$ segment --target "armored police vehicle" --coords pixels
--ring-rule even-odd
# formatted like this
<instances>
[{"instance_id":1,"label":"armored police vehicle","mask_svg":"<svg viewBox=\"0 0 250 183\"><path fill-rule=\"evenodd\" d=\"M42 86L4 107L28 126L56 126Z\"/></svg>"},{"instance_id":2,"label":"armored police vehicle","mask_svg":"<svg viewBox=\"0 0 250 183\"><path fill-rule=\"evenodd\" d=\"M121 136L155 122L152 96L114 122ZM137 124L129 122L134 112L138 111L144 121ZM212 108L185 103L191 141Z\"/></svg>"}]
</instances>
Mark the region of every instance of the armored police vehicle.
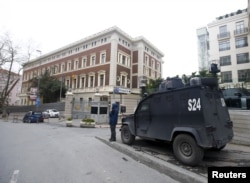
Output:
<instances>
[{"instance_id":1,"label":"armored police vehicle","mask_svg":"<svg viewBox=\"0 0 250 183\"><path fill-rule=\"evenodd\" d=\"M194 78L190 80L189 86L185 86L182 82L182 80L177 78L170 78L163 82L160 87L159 92L149 95L140 101L133 115L130 115L122 119L121 134L122 142L126 144L133 144L136 136L144 139L156 141L163 141L170 142L173 146L173 150L175 158L182 163L187 165L194 166L198 164L202 161L204 155L204 151L208 149L213 149L220 150L225 147L228 142L233 138L232 122L221 91L218 87L218 83L217 78Z\"/></svg>"}]
</instances>

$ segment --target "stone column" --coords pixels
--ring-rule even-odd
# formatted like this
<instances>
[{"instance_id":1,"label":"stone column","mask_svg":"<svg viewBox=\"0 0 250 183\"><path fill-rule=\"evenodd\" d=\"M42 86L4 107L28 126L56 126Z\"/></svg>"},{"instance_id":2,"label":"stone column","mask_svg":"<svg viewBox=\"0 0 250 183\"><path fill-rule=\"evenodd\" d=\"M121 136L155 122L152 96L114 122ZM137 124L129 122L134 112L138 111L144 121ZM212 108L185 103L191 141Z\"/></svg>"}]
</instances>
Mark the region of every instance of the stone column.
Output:
<instances>
[{"instance_id":1,"label":"stone column","mask_svg":"<svg viewBox=\"0 0 250 183\"><path fill-rule=\"evenodd\" d=\"M66 120L68 117L72 117L72 106L73 96L74 96L72 92L68 92L66 93L65 106L65 111L64 116Z\"/></svg>"}]
</instances>

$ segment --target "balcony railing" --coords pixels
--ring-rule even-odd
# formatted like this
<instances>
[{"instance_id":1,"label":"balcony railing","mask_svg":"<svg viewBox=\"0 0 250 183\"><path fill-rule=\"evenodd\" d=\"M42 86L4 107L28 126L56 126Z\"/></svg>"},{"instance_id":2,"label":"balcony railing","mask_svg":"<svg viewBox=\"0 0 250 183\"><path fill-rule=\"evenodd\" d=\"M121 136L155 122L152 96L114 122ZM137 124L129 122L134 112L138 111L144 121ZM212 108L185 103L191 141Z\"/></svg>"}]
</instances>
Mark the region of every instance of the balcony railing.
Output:
<instances>
[{"instance_id":1,"label":"balcony railing","mask_svg":"<svg viewBox=\"0 0 250 183\"><path fill-rule=\"evenodd\" d=\"M236 48L238 48L247 47L248 45L248 43L243 43L245 44L239 44L237 45L236 43Z\"/></svg>"},{"instance_id":2,"label":"balcony railing","mask_svg":"<svg viewBox=\"0 0 250 183\"><path fill-rule=\"evenodd\" d=\"M237 60L237 64L240 64L249 63L250 60L248 59L244 59L246 60Z\"/></svg>"},{"instance_id":3,"label":"balcony railing","mask_svg":"<svg viewBox=\"0 0 250 183\"><path fill-rule=\"evenodd\" d=\"M238 29L234 30L234 35L236 36L241 35L248 34L248 28L246 27L247 28Z\"/></svg>"},{"instance_id":4,"label":"balcony railing","mask_svg":"<svg viewBox=\"0 0 250 183\"><path fill-rule=\"evenodd\" d=\"M223 51L230 50L230 46L225 46L227 47L223 47L219 48L219 51Z\"/></svg>"},{"instance_id":5,"label":"balcony railing","mask_svg":"<svg viewBox=\"0 0 250 183\"><path fill-rule=\"evenodd\" d=\"M72 92L74 93L78 93L91 92L97 92L95 93L102 92L113 92L114 88L113 86L100 86L96 87L92 87L78 88L72 88Z\"/></svg>"},{"instance_id":6,"label":"balcony railing","mask_svg":"<svg viewBox=\"0 0 250 183\"><path fill-rule=\"evenodd\" d=\"M221 83L228 83L232 82L232 79L223 79L222 78Z\"/></svg>"}]
</instances>

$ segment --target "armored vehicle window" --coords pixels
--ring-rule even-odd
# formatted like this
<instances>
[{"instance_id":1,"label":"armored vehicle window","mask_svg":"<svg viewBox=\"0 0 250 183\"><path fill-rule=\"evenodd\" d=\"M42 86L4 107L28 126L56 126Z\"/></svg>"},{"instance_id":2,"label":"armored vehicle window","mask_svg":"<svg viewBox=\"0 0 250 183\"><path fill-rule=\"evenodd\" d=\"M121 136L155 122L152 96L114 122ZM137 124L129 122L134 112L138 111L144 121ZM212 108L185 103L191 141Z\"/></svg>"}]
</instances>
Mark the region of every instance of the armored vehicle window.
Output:
<instances>
[{"instance_id":1,"label":"armored vehicle window","mask_svg":"<svg viewBox=\"0 0 250 183\"><path fill-rule=\"evenodd\" d=\"M149 104L146 103L144 104L140 107L140 112L145 112L149 111Z\"/></svg>"}]
</instances>

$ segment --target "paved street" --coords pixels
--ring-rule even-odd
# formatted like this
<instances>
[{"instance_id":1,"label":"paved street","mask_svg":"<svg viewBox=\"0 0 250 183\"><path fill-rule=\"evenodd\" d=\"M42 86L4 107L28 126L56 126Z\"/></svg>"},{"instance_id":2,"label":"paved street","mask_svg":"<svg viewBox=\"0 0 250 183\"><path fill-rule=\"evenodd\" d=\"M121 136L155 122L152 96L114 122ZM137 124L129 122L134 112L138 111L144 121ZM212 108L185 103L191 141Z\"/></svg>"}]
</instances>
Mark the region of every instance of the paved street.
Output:
<instances>
[{"instance_id":1,"label":"paved street","mask_svg":"<svg viewBox=\"0 0 250 183\"><path fill-rule=\"evenodd\" d=\"M157 182L175 182L176 179L180 182L207 182L207 167L216 166L250 166L250 147L234 144L229 144L221 151L207 151L202 163L198 166L194 167L185 166L176 161L173 154L171 145L160 143L153 143L137 138L135 144L131 146L122 144L118 124L117 131L117 142L108 142L110 135L108 124L98 125L93 129L80 128L79 120L73 120L73 127L66 127L66 123L65 119L51 118L45 120L44 124L23 124L19 119L18 123L14 123L11 119L5 122L0 122L0 138L6 140L0 143L0 169L4 165L5 175L0 174L0 183L3 177L12 177L16 174L20 174L18 183L24 178L26 181L30 179L39 182L47 181L45 182L53 182L71 180L78 183L82 180L90 182L95 180L105 182L147 182L140 178L140 176L144 177L147 170L152 177L146 180L153 181L153 177L158 176L163 178L157 178ZM22 165L15 165L22 160L25 160ZM149 169L141 164L148 165ZM35 165L34 170L30 164ZM115 174L109 175L114 170ZM28 172L33 174L26 175ZM126 175L130 178L125 179Z\"/></svg>"},{"instance_id":2,"label":"paved street","mask_svg":"<svg viewBox=\"0 0 250 183\"><path fill-rule=\"evenodd\" d=\"M109 147L95 137L100 136L108 140L110 133L108 128L96 128L92 129L76 128L70 128L60 125L64 122L52 121L38 124L16 123L10 121L4 122L0 118L0 183L16 182L21 183L70 183L68 182L81 183L85 182L89 183L106 182L118 183L136 182L140 183L164 182L175 183L176 181L162 173L150 168L126 155Z\"/></svg>"}]
</instances>

